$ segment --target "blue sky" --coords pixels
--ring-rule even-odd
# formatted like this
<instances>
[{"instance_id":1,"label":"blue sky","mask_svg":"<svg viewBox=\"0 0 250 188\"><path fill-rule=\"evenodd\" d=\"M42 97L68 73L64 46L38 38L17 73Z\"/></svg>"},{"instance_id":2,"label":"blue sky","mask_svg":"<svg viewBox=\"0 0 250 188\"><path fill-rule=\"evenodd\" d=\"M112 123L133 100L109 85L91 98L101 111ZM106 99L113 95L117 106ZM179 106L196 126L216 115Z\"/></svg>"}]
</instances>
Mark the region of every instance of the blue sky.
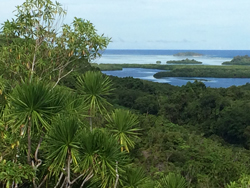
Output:
<instances>
[{"instance_id":1,"label":"blue sky","mask_svg":"<svg viewBox=\"0 0 250 188\"><path fill-rule=\"evenodd\" d=\"M99 34L104 33L106 36L111 37L113 42L107 47L110 49L221 49L244 50L250 50L250 0L155 0L70 0L58 0L68 11L67 17L65 19L64 23L71 23L74 17L78 17L89 20L94 24ZM24 0L0 0L0 23L13 17L13 11L16 5L22 4Z\"/></svg>"}]
</instances>

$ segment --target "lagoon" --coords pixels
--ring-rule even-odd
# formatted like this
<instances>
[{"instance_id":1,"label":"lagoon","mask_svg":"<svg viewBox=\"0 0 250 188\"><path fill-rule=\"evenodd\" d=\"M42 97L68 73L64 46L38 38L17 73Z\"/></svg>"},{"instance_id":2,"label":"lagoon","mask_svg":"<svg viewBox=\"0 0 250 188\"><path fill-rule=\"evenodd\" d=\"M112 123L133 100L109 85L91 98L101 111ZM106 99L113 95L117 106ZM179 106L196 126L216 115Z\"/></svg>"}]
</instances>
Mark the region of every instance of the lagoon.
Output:
<instances>
[{"instance_id":1,"label":"lagoon","mask_svg":"<svg viewBox=\"0 0 250 188\"><path fill-rule=\"evenodd\" d=\"M158 61L161 61L161 64L166 64L166 61L173 60L180 60L188 58L190 59L194 59L203 63L203 65L214 65L221 66L223 62L227 61L231 61L235 56L239 56L250 55L250 50L131 50L108 50L104 51L101 58L95 60L93 63L116 64L127 64L125 63L134 64L154 64ZM221 87L225 88L229 87L233 85L237 86L244 85L247 83L250 83L250 78L196 78L172 77L157 79L153 77L154 74L162 70L153 69L133 68L124 68L123 70L109 71L102 71L106 74L121 77L125 77L129 76L131 77L138 78L155 82L166 83L173 85L180 86L185 85L188 81L192 82L196 79L202 81L208 87L218 88ZM180 52L194 52L202 54L204 56L196 57L175 56L173 55Z\"/></svg>"},{"instance_id":2,"label":"lagoon","mask_svg":"<svg viewBox=\"0 0 250 188\"><path fill-rule=\"evenodd\" d=\"M198 78L194 77L168 77L157 79L153 77L154 74L163 70L154 69L134 68L123 68L123 70L107 71L101 71L105 74L120 77L130 77L137 78L150 81L162 83L168 83L172 85L179 86L186 85L187 82L193 82L196 80L198 80L202 82L208 87L217 88L221 88L219 87L225 88L229 87L233 85L237 86L244 85L247 83L250 83L250 78L221 78L201 77Z\"/></svg>"}]
</instances>

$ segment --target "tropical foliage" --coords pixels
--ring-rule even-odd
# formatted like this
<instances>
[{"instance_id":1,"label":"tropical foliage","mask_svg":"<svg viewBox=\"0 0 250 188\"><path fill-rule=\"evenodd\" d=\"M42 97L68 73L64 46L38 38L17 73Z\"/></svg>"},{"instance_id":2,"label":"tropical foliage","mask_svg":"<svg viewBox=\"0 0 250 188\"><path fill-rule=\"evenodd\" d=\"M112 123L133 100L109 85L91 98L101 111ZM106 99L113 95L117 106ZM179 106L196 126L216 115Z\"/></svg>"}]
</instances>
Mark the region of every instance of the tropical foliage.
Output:
<instances>
[{"instance_id":1,"label":"tropical foliage","mask_svg":"<svg viewBox=\"0 0 250 188\"><path fill-rule=\"evenodd\" d=\"M158 186L156 187L162 188L166 187L171 188L185 188L187 183L186 182L185 178L183 177L179 174L169 173L169 174L158 181Z\"/></svg>"},{"instance_id":2,"label":"tropical foliage","mask_svg":"<svg viewBox=\"0 0 250 188\"><path fill-rule=\"evenodd\" d=\"M250 57L247 55L243 56L238 56L234 57L231 61L228 62L224 62L221 64L226 65L250 65Z\"/></svg>"},{"instance_id":3,"label":"tropical foliage","mask_svg":"<svg viewBox=\"0 0 250 188\"><path fill-rule=\"evenodd\" d=\"M143 81L138 79L110 77L102 74L96 67L92 67L89 63L92 59L99 55L100 51L106 47L110 39L98 34L92 24L88 21L76 18L71 25L60 25L60 20L66 12L59 3L54 3L49 0L26 0L23 4L17 7L16 18L3 24L0 37L0 74L0 186L5 188L50 187L82 188L89 187L93 188L106 187L146 188L159 187L180 188L184 187L197 188L248 187L250 171L249 144L249 106L250 90L249 83L241 87L220 88L216 89L208 88L202 83L197 81L181 87ZM174 70L179 66L156 65L139 65L147 67L158 67ZM120 65L116 67L135 65Z\"/></svg>"},{"instance_id":4,"label":"tropical foliage","mask_svg":"<svg viewBox=\"0 0 250 188\"><path fill-rule=\"evenodd\" d=\"M85 104L88 106L89 110L90 126L90 130L92 130L92 118L96 115L96 111L101 113L106 112L106 106L110 106L110 105L104 97L105 96L110 95L111 90L112 90L111 86L111 82L107 76L105 76L100 72L87 71L84 75L77 77L77 81L78 81L77 85L78 90L81 94Z\"/></svg>"},{"instance_id":5,"label":"tropical foliage","mask_svg":"<svg viewBox=\"0 0 250 188\"><path fill-rule=\"evenodd\" d=\"M109 128L112 134L113 132L114 137L120 142L121 147L121 151L125 150L124 149L128 152L129 152L129 147L132 148L134 148L135 142L132 140L138 138L138 133L139 129L134 127L139 123L136 116L129 111L128 110L120 109L115 109L115 111L110 115L108 115L106 119L108 123L107 126L108 130Z\"/></svg>"},{"instance_id":6,"label":"tropical foliage","mask_svg":"<svg viewBox=\"0 0 250 188\"><path fill-rule=\"evenodd\" d=\"M54 80L56 85L60 80L66 76L79 66L80 63L85 63L94 58L100 55L98 51L106 48L110 40L109 38L97 34L93 24L86 20L84 20L76 17L70 25L62 23L62 20L66 14L66 10L62 8L62 5L57 2L55 3L49 0L27 0L21 5L16 7L15 19L5 21L1 31L1 38L4 42L4 45L1 45L0 56L1 68L1 72L7 79L22 80L26 78L31 79L34 77L41 79Z\"/></svg>"}]
</instances>

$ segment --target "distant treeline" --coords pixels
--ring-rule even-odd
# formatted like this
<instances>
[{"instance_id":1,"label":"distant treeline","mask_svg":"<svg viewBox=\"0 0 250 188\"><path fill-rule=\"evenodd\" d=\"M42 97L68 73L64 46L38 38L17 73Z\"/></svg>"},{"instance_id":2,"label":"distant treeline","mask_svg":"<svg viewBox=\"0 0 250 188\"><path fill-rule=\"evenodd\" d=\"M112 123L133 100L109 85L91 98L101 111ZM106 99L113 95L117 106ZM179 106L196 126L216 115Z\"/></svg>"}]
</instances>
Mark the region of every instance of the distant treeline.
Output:
<instances>
[{"instance_id":1,"label":"distant treeline","mask_svg":"<svg viewBox=\"0 0 250 188\"><path fill-rule=\"evenodd\" d=\"M170 77L206 77L225 78L250 78L250 67L246 66L233 67L221 66L189 66L191 67L186 67L176 68L168 72L159 72L155 74L154 75L155 78Z\"/></svg>"},{"instance_id":2,"label":"distant treeline","mask_svg":"<svg viewBox=\"0 0 250 188\"><path fill-rule=\"evenodd\" d=\"M243 56L238 56L234 57L231 61L228 62L224 62L221 64L226 65L250 65L250 57L247 55Z\"/></svg>"},{"instance_id":3,"label":"distant treeline","mask_svg":"<svg viewBox=\"0 0 250 188\"><path fill-rule=\"evenodd\" d=\"M173 67L171 68L171 65L167 65L153 64L100 64L92 63L91 65L95 67L97 67L101 70L103 71L108 70L122 70L124 68L142 68L153 69L168 70L172 69Z\"/></svg>"},{"instance_id":4,"label":"distant treeline","mask_svg":"<svg viewBox=\"0 0 250 188\"><path fill-rule=\"evenodd\" d=\"M101 70L122 70L122 68L141 68L154 69L165 70L169 70L171 71L159 72L154 75L155 78L170 77L205 77L226 78L250 78L250 67L248 66L221 66L199 65L171 65L149 64L98 64L91 64L93 65Z\"/></svg>"},{"instance_id":5,"label":"distant treeline","mask_svg":"<svg viewBox=\"0 0 250 188\"><path fill-rule=\"evenodd\" d=\"M202 64L202 62L197 61L193 59L191 60L187 58L183 60L172 60L165 62L168 64Z\"/></svg>"},{"instance_id":6,"label":"distant treeline","mask_svg":"<svg viewBox=\"0 0 250 188\"><path fill-rule=\"evenodd\" d=\"M179 52L179 53L172 55L175 56L203 56L203 54L201 54L193 52Z\"/></svg>"}]
</instances>

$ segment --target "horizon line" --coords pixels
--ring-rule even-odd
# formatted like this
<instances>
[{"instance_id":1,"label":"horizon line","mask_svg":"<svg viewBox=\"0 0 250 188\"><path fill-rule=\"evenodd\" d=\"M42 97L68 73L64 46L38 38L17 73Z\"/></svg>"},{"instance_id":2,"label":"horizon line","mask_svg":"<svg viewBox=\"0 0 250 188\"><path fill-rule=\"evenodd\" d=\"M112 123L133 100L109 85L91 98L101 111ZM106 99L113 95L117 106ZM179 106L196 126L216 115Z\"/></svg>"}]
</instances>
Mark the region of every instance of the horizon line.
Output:
<instances>
[{"instance_id":1,"label":"horizon line","mask_svg":"<svg viewBox=\"0 0 250 188\"><path fill-rule=\"evenodd\" d=\"M119 48L113 49L107 49L109 48L105 49L104 51L107 50L190 50L188 51L193 50L205 50L209 51L209 50L213 51L211 50L222 51L237 51L235 50L240 51L250 51L250 49L139 49L127 48L123 48L117 49Z\"/></svg>"}]
</instances>

